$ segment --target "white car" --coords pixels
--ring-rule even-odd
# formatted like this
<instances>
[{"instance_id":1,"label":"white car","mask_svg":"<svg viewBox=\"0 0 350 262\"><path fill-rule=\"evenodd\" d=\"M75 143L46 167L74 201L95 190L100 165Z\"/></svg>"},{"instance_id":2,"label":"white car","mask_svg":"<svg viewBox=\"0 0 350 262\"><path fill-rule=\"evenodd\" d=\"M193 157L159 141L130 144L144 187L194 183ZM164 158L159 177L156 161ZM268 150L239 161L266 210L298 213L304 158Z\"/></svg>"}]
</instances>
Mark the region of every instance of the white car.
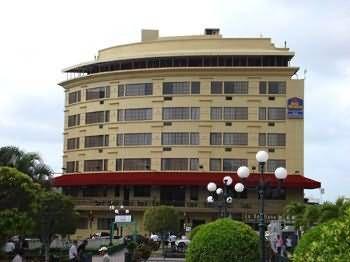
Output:
<instances>
[{"instance_id":1,"label":"white car","mask_svg":"<svg viewBox=\"0 0 350 262\"><path fill-rule=\"evenodd\" d=\"M160 236L155 234L151 234L150 237L151 240L155 242L160 242L161 240Z\"/></svg>"},{"instance_id":2,"label":"white car","mask_svg":"<svg viewBox=\"0 0 350 262\"><path fill-rule=\"evenodd\" d=\"M175 241L175 246L176 244L177 249L179 249L183 250L187 248L191 241L191 239L190 241L187 237L183 236L182 237L182 238L178 240Z\"/></svg>"}]
</instances>

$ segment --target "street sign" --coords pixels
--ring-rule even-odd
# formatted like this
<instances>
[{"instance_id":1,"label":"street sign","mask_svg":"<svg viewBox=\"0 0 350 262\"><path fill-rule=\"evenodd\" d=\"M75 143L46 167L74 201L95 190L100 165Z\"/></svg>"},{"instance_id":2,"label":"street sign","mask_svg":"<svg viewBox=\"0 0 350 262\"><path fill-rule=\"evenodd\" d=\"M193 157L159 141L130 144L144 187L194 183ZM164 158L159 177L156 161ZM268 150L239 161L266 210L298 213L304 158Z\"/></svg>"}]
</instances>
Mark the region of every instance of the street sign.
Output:
<instances>
[{"instance_id":1,"label":"street sign","mask_svg":"<svg viewBox=\"0 0 350 262\"><path fill-rule=\"evenodd\" d=\"M115 222L118 223L131 223L132 219L131 220L131 215L116 215L115 218Z\"/></svg>"}]
</instances>

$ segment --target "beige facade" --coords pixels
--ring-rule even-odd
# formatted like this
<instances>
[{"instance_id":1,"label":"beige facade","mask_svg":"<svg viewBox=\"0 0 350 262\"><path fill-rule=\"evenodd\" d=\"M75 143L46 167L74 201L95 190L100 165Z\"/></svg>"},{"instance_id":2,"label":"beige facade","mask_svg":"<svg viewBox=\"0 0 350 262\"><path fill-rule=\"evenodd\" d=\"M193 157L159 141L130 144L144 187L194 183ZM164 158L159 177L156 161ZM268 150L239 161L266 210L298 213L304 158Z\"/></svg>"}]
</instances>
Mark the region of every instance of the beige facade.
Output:
<instances>
[{"instance_id":1,"label":"beige facade","mask_svg":"<svg viewBox=\"0 0 350 262\"><path fill-rule=\"evenodd\" d=\"M271 160L267 167L271 170L283 164L291 175L302 175L304 166L303 159L304 144L303 119L292 119L288 117L287 101L291 98L304 98L304 81L291 78L299 68L289 66L289 60L295 55L287 48L276 48L269 38L222 38L220 34L182 37L158 37L158 31L143 31L143 42L117 46L100 50L96 60L68 68L64 71L70 75L66 81L60 83L66 93L63 165L68 173L76 173L123 172L170 172L180 168L182 172L235 172L237 163L246 165L252 169L257 166L255 155L258 150L268 150ZM74 193L78 208L90 223L82 221L82 226L86 230L78 230L77 235L82 237L100 230L98 226L98 218L112 217L108 209L108 200L123 204L125 185L109 185L103 196L84 197L81 189ZM186 205L177 207L184 215L184 223L191 224L193 219L208 221L215 218L217 211L205 204L207 193L205 188L200 187L196 204L191 205L191 187L184 184ZM134 197L133 185L129 185L130 191L128 206L135 217L138 229L143 231L142 214L144 208L160 200L160 186L152 186L150 195L146 197ZM256 192L248 191L246 199L240 199L234 202L232 212L248 220L248 214L254 216L257 212ZM301 188L288 190L284 200L267 200L267 212L274 216L279 214L288 200L303 200L303 192ZM184 108L177 112L169 110L169 117L164 108ZM113 186L118 186L119 193L115 195ZM108 160L92 162L86 160ZM168 158L181 160L163 160Z\"/></svg>"}]
</instances>

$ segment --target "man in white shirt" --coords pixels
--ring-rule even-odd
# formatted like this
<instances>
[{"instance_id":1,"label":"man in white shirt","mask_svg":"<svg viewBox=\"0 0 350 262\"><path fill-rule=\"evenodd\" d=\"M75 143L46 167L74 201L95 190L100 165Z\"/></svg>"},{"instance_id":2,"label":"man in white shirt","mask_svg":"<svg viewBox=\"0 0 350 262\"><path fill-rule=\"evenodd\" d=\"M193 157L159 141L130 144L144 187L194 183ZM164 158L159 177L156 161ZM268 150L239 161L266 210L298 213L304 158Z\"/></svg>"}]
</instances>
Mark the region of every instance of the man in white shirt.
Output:
<instances>
[{"instance_id":1,"label":"man in white shirt","mask_svg":"<svg viewBox=\"0 0 350 262\"><path fill-rule=\"evenodd\" d=\"M102 247L97 251L101 252L102 257L103 255L102 262L110 262L111 260L110 256L109 256L107 251L108 251L107 247Z\"/></svg>"},{"instance_id":2,"label":"man in white shirt","mask_svg":"<svg viewBox=\"0 0 350 262\"><path fill-rule=\"evenodd\" d=\"M6 254L12 254L14 252L15 248L15 244L11 241L9 239L8 243L7 241L3 249Z\"/></svg>"},{"instance_id":3,"label":"man in white shirt","mask_svg":"<svg viewBox=\"0 0 350 262\"><path fill-rule=\"evenodd\" d=\"M69 261L74 262L78 260L77 244L77 242L78 241L74 240L72 245L69 250Z\"/></svg>"}]
</instances>

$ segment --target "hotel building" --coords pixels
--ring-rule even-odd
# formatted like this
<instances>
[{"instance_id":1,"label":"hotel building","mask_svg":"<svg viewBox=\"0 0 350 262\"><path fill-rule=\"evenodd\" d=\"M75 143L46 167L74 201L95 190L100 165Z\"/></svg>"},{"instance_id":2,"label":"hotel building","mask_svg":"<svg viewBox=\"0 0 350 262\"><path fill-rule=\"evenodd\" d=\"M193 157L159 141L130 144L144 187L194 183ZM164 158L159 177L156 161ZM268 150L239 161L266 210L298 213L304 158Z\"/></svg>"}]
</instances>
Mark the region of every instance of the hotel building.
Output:
<instances>
[{"instance_id":1,"label":"hotel building","mask_svg":"<svg viewBox=\"0 0 350 262\"><path fill-rule=\"evenodd\" d=\"M232 192L234 199L228 211L233 218L241 220L254 226L257 222L258 205L257 196L258 170L255 155L258 150L266 150L269 154L265 177L274 186L278 185L272 171L283 165L288 171L288 177L281 186L283 194L277 195L273 189L266 194L266 220L278 218L288 201L303 201L305 189L320 188L320 183L304 176L304 123L303 118L304 80L294 77L299 68L290 64L294 54L286 47L276 47L269 38L223 38L217 29L206 29L204 35L167 37L159 37L157 30L142 30L141 42L115 46L100 50L95 60L65 69L68 78L59 84L65 91L64 153L63 157L64 175L55 179L54 184L73 198L81 217L76 236L80 238L99 231L108 231L115 214L108 208L111 203L116 206L123 205L130 210L139 232L143 232L143 212L147 207L159 205L172 205L178 209L182 217L181 224L190 227L214 220L218 215L218 209L206 202L208 194L206 187L208 182L215 182L220 185L224 176L229 175L237 182L237 167L247 165L252 173L245 182L247 186L244 192L239 194ZM132 227L124 227L124 234L131 232Z\"/></svg>"}]
</instances>

